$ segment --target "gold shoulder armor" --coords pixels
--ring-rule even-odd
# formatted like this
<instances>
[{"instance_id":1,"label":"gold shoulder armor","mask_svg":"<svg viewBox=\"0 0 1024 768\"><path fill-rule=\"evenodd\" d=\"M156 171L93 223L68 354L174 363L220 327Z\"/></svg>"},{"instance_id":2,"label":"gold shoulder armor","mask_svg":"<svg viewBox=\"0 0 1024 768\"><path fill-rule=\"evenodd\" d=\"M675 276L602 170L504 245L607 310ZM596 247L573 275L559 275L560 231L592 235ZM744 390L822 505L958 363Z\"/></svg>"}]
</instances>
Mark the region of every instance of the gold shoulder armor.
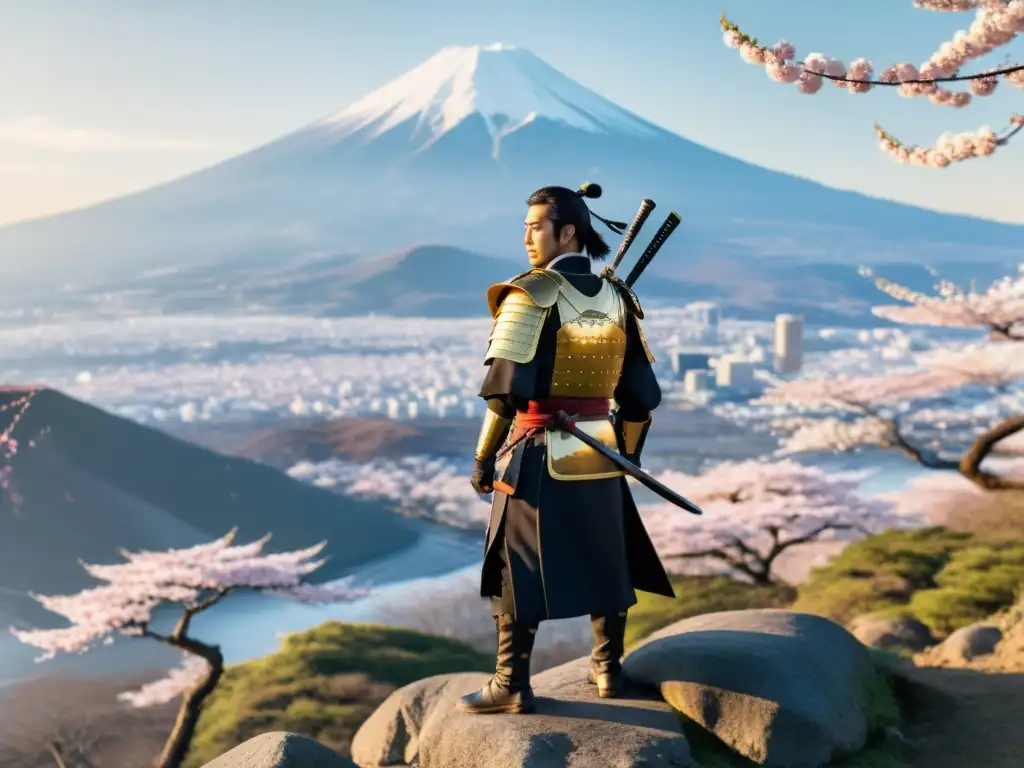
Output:
<instances>
[{"instance_id":1,"label":"gold shoulder armor","mask_svg":"<svg viewBox=\"0 0 1024 768\"><path fill-rule=\"evenodd\" d=\"M539 308L549 308L556 303L559 291L559 283L553 278L551 273L541 269L533 269L514 277L509 281L493 285L488 289L487 298L491 315L496 318L503 296L513 288L518 288L525 292Z\"/></svg>"},{"instance_id":2,"label":"gold shoulder armor","mask_svg":"<svg viewBox=\"0 0 1024 768\"><path fill-rule=\"evenodd\" d=\"M519 285L502 286L503 296L497 309L495 320L489 340L485 362L499 357L517 363L526 363L531 361L536 353L544 323L553 302L547 306L541 306L533 299L532 295Z\"/></svg>"},{"instance_id":3,"label":"gold shoulder armor","mask_svg":"<svg viewBox=\"0 0 1024 768\"><path fill-rule=\"evenodd\" d=\"M630 286L629 286L622 280L616 277L611 277L609 282L618 289L620 293L631 309L633 314L639 319L644 319L644 314L637 296Z\"/></svg>"}]
</instances>

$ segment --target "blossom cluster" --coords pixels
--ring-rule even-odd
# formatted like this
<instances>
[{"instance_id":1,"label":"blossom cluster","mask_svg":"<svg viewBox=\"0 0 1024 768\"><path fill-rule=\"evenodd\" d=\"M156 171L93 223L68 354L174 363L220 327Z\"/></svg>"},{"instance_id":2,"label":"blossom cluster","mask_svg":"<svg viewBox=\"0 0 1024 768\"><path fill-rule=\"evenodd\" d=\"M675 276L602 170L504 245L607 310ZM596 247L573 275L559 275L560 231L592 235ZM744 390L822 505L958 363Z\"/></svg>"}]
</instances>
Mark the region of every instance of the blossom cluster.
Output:
<instances>
[{"instance_id":1,"label":"blossom cluster","mask_svg":"<svg viewBox=\"0 0 1024 768\"><path fill-rule=\"evenodd\" d=\"M854 450L867 445L898 448L919 458L924 447L935 455L944 447L965 446L1006 420L1017 418L1024 408L1024 358L1018 342L1024 341L1024 266L1019 276L999 280L983 292L963 290L944 280L933 297L875 276L868 270L863 270L886 294L909 305L874 308L877 315L896 322L968 329L987 329L991 337L985 342L933 350L916 355L917 369L880 376L811 378L779 382L757 402L798 413L782 412L771 426L784 434L780 453ZM955 390L976 393L975 405L952 409L939 398ZM929 426L933 434L928 444L918 441Z\"/></svg>"},{"instance_id":2,"label":"blossom cluster","mask_svg":"<svg viewBox=\"0 0 1024 768\"><path fill-rule=\"evenodd\" d=\"M490 511L490 500L475 493L469 481L471 466L438 457L414 455L395 460L383 458L360 462L332 459L320 463L301 462L289 468L288 473L291 477L358 498L378 500L391 504L401 512L411 516L423 516L454 527L468 529L482 529L486 527Z\"/></svg>"},{"instance_id":3,"label":"blossom cluster","mask_svg":"<svg viewBox=\"0 0 1024 768\"><path fill-rule=\"evenodd\" d=\"M990 96L996 89L1000 73L1012 86L1024 88L1024 67L1011 67L965 76L957 75L968 61L980 58L1009 43L1024 30L1024 0L970 2L954 0L918 0L917 7L940 11L976 11L976 17L967 31L959 32L950 40L945 42L919 67L905 61L889 67L873 79L874 65L864 57L853 60L848 67L840 60L818 53L809 53L802 62L796 62L796 47L785 39L769 47L760 44L723 16L720 21L726 46L737 50L747 63L764 66L769 77L777 82L793 83L802 94L818 93L826 79L852 93L867 93L875 84L895 86L902 96L910 98L927 96L933 104L958 108L967 106L974 96ZM900 162L943 168L954 162L990 154L1024 126L1024 116L1013 115L1009 132L999 137L988 126L973 132L943 135L934 148L906 146L875 124L881 150ZM969 91L953 91L938 84L951 79L968 80Z\"/></svg>"},{"instance_id":4,"label":"blossom cluster","mask_svg":"<svg viewBox=\"0 0 1024 768\"><path fill-rule=\"evenodd\" d=\"M875 128L881 150L899 162L918 166L945 167L952 163L993 154L1001 143L1005 143L1006 137L1000 137L987 125L976 130L956 133L946 132L939 137L934 147L922 147L903 144L876 123ZM1011 126L1024 126L1024 116L1014 114L1011 118Z\"/></svg>"},{"instance_id":5,"label":"blossom cluster","mask_svg":"<svg viewBox=\"0 0 1024 768\"><path fill-rule=\"evenodd\" d=\"M15 430L18 424L25 414L36 394L36 390L31 390L24 395L0 406L0 414L10 413L10 418L7 426L0 430L0 489L6 492L15 508L19 508L23 502L23 498L14 481L12 460L19 450L19 442L15 435ZM33 442L29 441L30 447Z\"/></svg>"},{"instance_id":6,"label":"blossom cluster","mask_svg":"<svg viewBox=\"0 0 1024 768\"><path fill-rule=\"evenodd\" d=\"M1008 276L994 283L983 292L962 289L950 281L943 280L936 287L936 295L928 295L874 275L870 270L864 269L861 273L873 278L877 287L891 297L910 305L881 306L873 308L873 313L882 318L907 325L926 325L969 329L974 328L988 329L1006 337L1024 339L1024 263L1021 263L1016 276Z\"/></svg>"},{"instance_id":7,"label":"blossom cluster","mask_svg":"<svg viewBox=\"0 0 1024 768\"><path fill-rule=\"evenodd\" d=\"M661 481L699 505L706 514L700 517L689 515L670 505L661 505L643 512L644 521L657 550L668 559L670 568L690 570L690 564L673 559L675 555L719 549L740 552L747 550L765 559L773 547L794 540L848 539L895 527L918 527L922 522L916 515L899 515L889 501L861 496L856 490L865 473L832 473L788 459L769 463L758 461L724 462L695 477L670 470L658 476Z\"/></svg>"},{"instance_id":8,"label":"blossom cluster","mask_svg":"<svg viewBox=\"0 0 1024 768\"><path fill-rule=\"evenodd\" d=\"M269 535L248 544L233 545L233 531L220 539L190 548L160 552L124 552L125 563L106 565L83 564L87 574L106 584L66 596L32 595L45 608L68 619L71 627L42 630L10 630L21 641L44 650L41 660L51 658L58 652L84 652L97 642L111 643L115 634L143 635L156 607L162 604L175 604L197 613L232 591L252 590L310 603L323 603L352 599L365 594L366 590L343 581L320 585L309 584L305 578L323 565L324 559L316 559L325 544L291 552L261 554Z\"/></svg>"},{"instance_id":9,"label":"blossom cluster","mask_svg":"<svg viewBox=\"0 0 1024 768\"><path fill-rule=\"evenodd\" d=\"M202 657L185 653L181 665L172 669L164 678L142 685L139 689L120 693L117 698L136 708L143 708L157 706L170 702L198 684L210 672L210 665Z\"/></svg>"}]
</instances>

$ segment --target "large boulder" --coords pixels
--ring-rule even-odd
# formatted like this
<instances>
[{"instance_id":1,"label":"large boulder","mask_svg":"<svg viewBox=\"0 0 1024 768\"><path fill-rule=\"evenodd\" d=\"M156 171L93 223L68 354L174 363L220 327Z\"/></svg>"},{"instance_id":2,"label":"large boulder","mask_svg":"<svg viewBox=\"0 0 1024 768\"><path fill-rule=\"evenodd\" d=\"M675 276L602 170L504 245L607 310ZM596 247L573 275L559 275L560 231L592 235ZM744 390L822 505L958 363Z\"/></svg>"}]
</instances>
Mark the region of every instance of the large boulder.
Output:
<instances>
[{"instance_id":1,"label":"large boulder","mask_svg":"<svg viewBox=\"0 0 1024 768\"><path fill-rule=\"evenodd\" d=\"M357 768L352 761L339 755L330 749L307 737L287 732L269 732L249 739L212 761L205 764L202 768Z\"/></svg>"},{"instance_id":2,"label":"large boulder","mask_svg":"<svg viewBox=\"0 0 1024 768\"><path fill-rule=\"evenodd\" d=\"M470 715L455 710L457 698L479 688L490 676L477 674L442 675L422 680L395 691L361 727L352 741L352 758L360 768L416 765L420 768L643 768L696 768L676 713L652 691L627 691L618 699L598 699L595 688L585 683L588 659L583 658L538 674L533 679L538 711L528 715Z\"/></svg>"},{"instance_id":3,"label":"large boulder","mask_svg":"<svg viewBox=\"0 0 1024 768\"><path fill-rule=\"evenodd\" d=\"M882 613L872 613L858 616L846 626L850 633L866 646L882 650L905 650L918 652L935 644L936 640L928 626L911 616L901 616Z\"/></svg>"},{"instance_id":4,"label":"large boulder","mask_svg":"<svg viewBox=\"0 0 1024 768\"><path fill-rule=\"evenodd\" d=\"M817 768L861 750L870 735L866 696L878 673L866 647L841 626L821 616L767 609L712 613L683 620L655 633L625 658L625 669L632 680L657 686L668 704L716 736L733 750L760 765L793 768Z\"/></svg>"}]
</instances>

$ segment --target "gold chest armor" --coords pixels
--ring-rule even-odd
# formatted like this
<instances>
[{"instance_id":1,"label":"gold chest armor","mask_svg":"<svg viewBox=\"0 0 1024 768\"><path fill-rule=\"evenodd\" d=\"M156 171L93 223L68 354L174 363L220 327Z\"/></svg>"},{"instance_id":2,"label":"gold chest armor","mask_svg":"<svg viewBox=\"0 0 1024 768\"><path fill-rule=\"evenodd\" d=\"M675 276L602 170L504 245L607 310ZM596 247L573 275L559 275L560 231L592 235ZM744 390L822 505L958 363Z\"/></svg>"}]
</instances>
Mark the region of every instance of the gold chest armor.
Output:
<instances>
[{"instance_id":1,"label":"gold chest armor","mask_svg":"<svg viewBox=\"0 0 1024 768\"><path fill-rule=\"evenodd\" d=\"M560 290L556 303L561 324L556 336L555 355L550 393L552 397L607 398L610 406L623 367L626 343L625 323L626 317L620 294L606 281L597 296L589 297L579 292L566 280L561 280ZM570 434L550 428L546 435L548 472L555 480L576 481L617 477L623 474L612 462ZM617 450L617 440L611 423L607 418L577 421L578 427L613 450Z\"/></svg>"},{"instance_id":2,"label":"gold chest armor","mask_svg":"<svg viewBox=\"0 0 1024 768\"><path fill-rule=\"evenodd\" d=\"M550 393L554 397L588 397L612 398L622 370L626 348L625 315L620 294L606 281L596 297L589 297L576 290L566 279L562 284L556 303L561 324L556 337L555 355Z\"/></svg>"}]
</instances>

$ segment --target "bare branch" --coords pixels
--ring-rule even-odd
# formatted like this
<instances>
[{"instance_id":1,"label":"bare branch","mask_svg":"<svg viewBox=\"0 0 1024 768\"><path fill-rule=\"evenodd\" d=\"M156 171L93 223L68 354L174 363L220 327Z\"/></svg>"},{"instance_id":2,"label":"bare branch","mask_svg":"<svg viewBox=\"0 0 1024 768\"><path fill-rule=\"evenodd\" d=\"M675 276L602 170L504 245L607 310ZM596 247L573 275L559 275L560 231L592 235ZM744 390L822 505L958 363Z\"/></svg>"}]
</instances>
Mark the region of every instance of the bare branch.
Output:
<instances>
[{"instance_id":1,"label":"bare branch","mask_svg":"<svg viewBox=\"0 0 1024 768\"><path fill-rule=\"evenodd\" d=\"M957 468L964 477L986 490L999 491L1009 491L1024 490L1024 480L1003 477L984 471L981 467L982 463L993 451L998 443L1004 439L1020 432L1024 431L1024 413L1005 420L978 437L958 463Z\"/></svg>"}]
</instances>

